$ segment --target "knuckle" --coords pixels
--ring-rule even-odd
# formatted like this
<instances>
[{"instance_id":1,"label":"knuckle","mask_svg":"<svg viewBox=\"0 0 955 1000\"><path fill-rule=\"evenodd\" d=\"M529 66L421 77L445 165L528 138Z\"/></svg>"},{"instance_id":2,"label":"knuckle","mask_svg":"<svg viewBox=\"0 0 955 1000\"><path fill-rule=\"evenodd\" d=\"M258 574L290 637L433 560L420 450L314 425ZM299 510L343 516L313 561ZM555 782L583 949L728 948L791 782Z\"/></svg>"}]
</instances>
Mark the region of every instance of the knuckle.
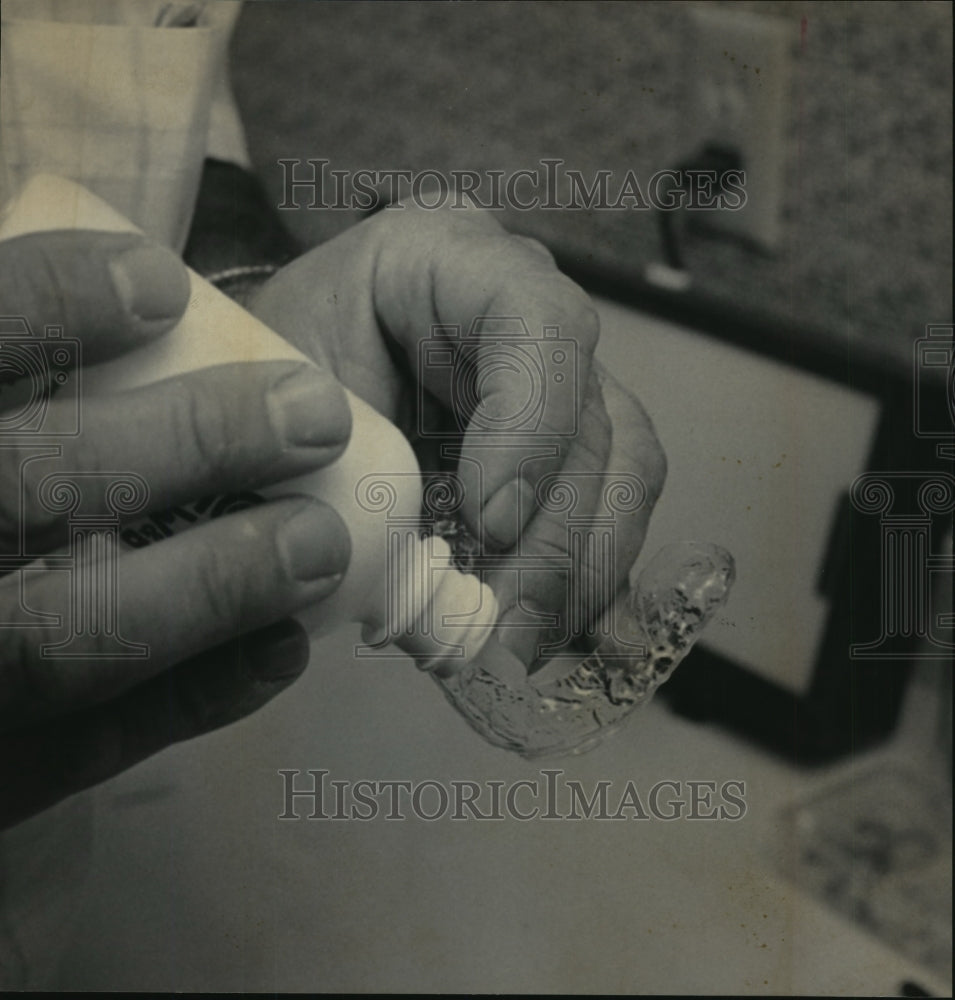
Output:
<instances>
[{"instance_id":1,"label":"knuckle","mask_svg":"<svg viewBox=\"0 0 955 1000\"><path fill-rule=\"evenodd\" d=\"M568 555L570 538L566 522L558 515L538 517L534 524L533 530L523 536L521 546L522 554L550 558L564 558ZM555 575L560 575L561 570L554 570Z\"/></svg>"},{"instance_id":2,"label":"knuckle","mask_svg":"<svg viewBox=\"0 0 955 1000\"><path fill-rule=\"evenodd\" d=\"M568 330L572 330L580 346L589 353L595 351L599 338L600 324L599 315L589 295L573 281L565 276L561 275L565 290L564 308Z\"/></svg>"},{"instance_id":3,"label":"knuckle","mask_svg":"<svg viewBox=\"0 0 955 1000\"><path fill-rule=\"evenodd\" d=\"M203 542L197 553L193 583L196 591L195 599L203 617L216 633L229 634L244 620L251 609L249 576L234 555L233 546Z\"/></svg>"},{"instance_id":4,"label":"knuckle","mask_svg":"<svg viewBox=\"0 0 955 1000\"><path fill-rule=\"evenodd\" d=\"M668 469L666 455L654 432L650 428L632 448L630 464L638 474L646 490L645 505L652 510L660 499L666 479Z\"/></svg>"},{"instance_id":5,"label":"knuckle","mask_svg":"<svg viewBox=\"0 0 955 1000\"><path fill-rule=\"evenodd\" d=\"M539 257L546 261L550 265L556 267L556 262L554 256L546 245L536 238L520 234L511 236L513 239L529 249Z\"/></svg>"},{"instance_id":6,"label":"knuckle","mask_svg":"<svg viewBox=\"0 0 955 1000\"><path fill-rule=\"evenodd\" d=\"M600 324L599 315L590 296L575 282L549 263L545 271L538 274L536 283L530 284L526 275L512 271L502 278L500 293L496 298L508 302L536 301L543 324L558 326L561 338L573 340L586 358L592 356L599 340Z\"/></svg>"},{"instance_id":7,"label":"knuckle","mask_svg":"<svg viewBox=\"0 0 955 1000\"><path fill-rule=\"evenodd\" d=\"M224 475L229 469L234 457L234 443L240 437L231 426L230 404L211 379L200 377L178 385L173 402L174 441L182 453L189 456L194 467L206 469L214 476Z\"/></svg>"},{"instance_id":8,"label":"knuckle","mask_svg":"<svg viewBox=\"0 0 955 1000\"><path fill-rule=\"evenodd\" d=\"M599 381L591 371L584 397L581 413L582 421L592 427L592 435L595 440L608 442L612 435L613 428L612 421L608 412Z\"/></svg>"},{"instance_id":9,"label":"knuckle","mask_svg":"<svg viewBox=\"0 0 955 1000\"><path fill-rule=\"evenodd\" d=\"M274 511L270 513L264 506L233 512L218 522L217 530L203 534L195 543L192 578L195 618L202 621L204 627L224 640L257 624L276 601L281 601L287 584L274 540Z\"/></svg>"},{"instance_id":10,"label":"knuckle","mask_svg":"<svg viewBox=\"0 0 955 1000\"><path fill-rule=\"evenodd\" d=\"M667 457L649 415L635 395L606 371L599 367L598 375L613 435L613 445L620 461L627 467L639 473L647 491L647 502L652 507L658 500L663 488L667 473Z\"/></svg>"},{"instance_id":11,"label":"knuckle","mask_svg":"<svg viewBox=\"0 0 955 1000\"><path fill-rule=\"evenodd\" d=\"M451 189L447 196L437 208L425 213L431 215L436 223L444 227L449 227L458 232L482 231L486 233L503 234L504 230L499 221L488 209L476 203L469 197L463 197L457 189Z\"/></svg>"},{"instance_id":12,"label":"knuckle","mask_svg":"<svg viewBox=\"0 0 955 1000\"><path fill-rule=\"evenodd\" d=\"M661 496L668 472L668 464L666 454L654 437L654 445L648 449L648 467L645 479L645 483L647 490L647 498L650 505L654 507Z\"/></svg>"},{"instance_id":13,"label":"knuckle","mask_svg":"<svg viewBox=\"0 0 955 1000\"><path fill-rule=\"evenodd\" d=\"M658 501L662 493L667 474L667 461L665 453L653 433L649 432L642 441L634 448L633 459L633 467L637 470L646 490L645 504L652 509Z\"/></svg>"}]
</instances>

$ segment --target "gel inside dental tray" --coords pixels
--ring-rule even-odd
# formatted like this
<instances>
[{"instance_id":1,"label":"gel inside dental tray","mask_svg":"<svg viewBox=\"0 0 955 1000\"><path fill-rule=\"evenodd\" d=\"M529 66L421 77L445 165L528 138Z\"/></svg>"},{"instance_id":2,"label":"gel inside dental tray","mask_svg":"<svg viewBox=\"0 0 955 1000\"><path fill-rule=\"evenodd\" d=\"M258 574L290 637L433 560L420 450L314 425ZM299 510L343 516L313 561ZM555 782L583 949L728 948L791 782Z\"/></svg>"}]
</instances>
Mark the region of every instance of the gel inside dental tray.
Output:
<instances>
[{"instance_id":1,"label":"gel inside dental tray","mask_svg":"<svg viewBox=\"0 0 955 1000\"><path fill-rule=\"evenodd\" d=\"M646 702L675 669L728 596L736 575L732 555L717 545L696 542L676 542L661 549L640 574L614 630L591 654L559 671L562 660L552 661L540 673L528 675L518 660L492 637L479 654L451 676L432 675L454 707L482 737L492 744L530 758L586 752L618 729L639 704ZM452 524L447 537L464 555L464 564L474 542L460 524Z\"/></svg>"}]
</instances>

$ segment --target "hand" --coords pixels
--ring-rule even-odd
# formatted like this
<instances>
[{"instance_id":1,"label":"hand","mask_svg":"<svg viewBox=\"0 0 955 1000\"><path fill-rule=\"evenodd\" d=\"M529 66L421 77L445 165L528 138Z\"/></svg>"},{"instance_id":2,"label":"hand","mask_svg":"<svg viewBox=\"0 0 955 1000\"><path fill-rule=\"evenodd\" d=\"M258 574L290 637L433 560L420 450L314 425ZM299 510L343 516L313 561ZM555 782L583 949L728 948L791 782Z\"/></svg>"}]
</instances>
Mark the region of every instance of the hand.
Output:
<instances>
[{"instance_id":1,"label":"hand","mask_svg":"<svg viewBox=\"0 0 955 1000\"><path fill-rule=\"evenodd\" d=\"M349 559L348 535L336 512L311 498L286 498L220 517L151 546L119 554L116 603L92 606L92 620L71 618L68 575L37 557L68 548L67 515L44 507L38 487L47 474L137 474L148 486L152 510L254 487L309 471L330 461L342 451L351 427L344 395L334 379L309 365L284 362L221 366L133 391L81 400L78 434L69 380L36 411L29 408L49 387L35 363L47 325L61 325L63 341L77 340L76 363L100 362L169 330L184 310L189 293L185 270L175 255L136 236L87 232L37 234L0 243L0 567L0 777L0 827L14 823L81 789L104 780L167 745L222 726L255 710L295 680L307 664L308 638L287 616L333 592ZM110 613L115 632L149 651L143 658L110 658ZM42 646L64 640L69 626L80 626L76 659L44 655ZM97 562L76 554L73 579ZM42 416L27 427L26 414Z\"/></svg>"},{"instance_id":2,"label":"hand","mask_svg":"<svg viewBox=\"0 0 955 1000\"><path fill-rule=\"evenodd\" d=\"M337 375L347 386L400 426L416 446L423 469L438 468L432 440L415 434L422 425L464 426L458 468L467 485L463 516L489 549L506 552L511 565L488 578L504 610L499 638L532 670L538 665L539 643L549 637L541 616L568 614L567 576L558 571L524 571L520 594L515 566L528 556L568 556L567 514L540 509L536 493L557 470L580 494L572 514L585 520L600 512L605 488L615 480L641 479L646 497L637 510L617 516L613 559L603 561L584 551L575 569L589 627L625 587L665 477L665 460L650 421L638 402L594 362L599 320L586 294L558 271L548 251L535 241L507 234L491 216L476 209L431 211L405 207L387 209L287 266L264 286L251 307L263 320ZM522 317L533 343L540 343L543 327L558 327L560 339L577 345L574 391L554 391L554 374L575 372L556 364L547 350L540 353L545 402L534 430L506 422L525 405L529 395L527 370L500 362L500 323L488 320L480 335L481 345L472 355L476 396L472 412L456 413L451 374L468 362L459 341L447 341L452 358L439 365L420 364L420 348L437 324L454 324L466 332L479 317ZM484 472L479 483L472 476L476 462Z\"/></svg>"}]
</instances>

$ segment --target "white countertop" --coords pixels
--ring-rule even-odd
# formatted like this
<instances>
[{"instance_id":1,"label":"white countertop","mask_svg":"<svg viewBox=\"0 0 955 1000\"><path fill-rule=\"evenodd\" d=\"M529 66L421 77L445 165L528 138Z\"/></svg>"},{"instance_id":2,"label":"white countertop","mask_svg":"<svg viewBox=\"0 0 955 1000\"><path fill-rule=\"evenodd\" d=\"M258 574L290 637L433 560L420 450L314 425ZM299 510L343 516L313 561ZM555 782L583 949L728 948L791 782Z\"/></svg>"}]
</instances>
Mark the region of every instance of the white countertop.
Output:
<instances>
[{"instance_id":1,"label":"white countertop","mask_svg":"<svg viewBox=\"0 0 955 1000\"><path fill-rule=\"evenodd\" d=\"M826 771L798 772L719 730L674 717L661 703L650 703L627 729L590 754L553 763L530 763L487 746L464 726L429 679L399 661L349 667L347 638L323 642L306 677L257 716L211 737L175 748L102 788L86 891L77 895L76 934L63 963L57 985L76 989L405 991L879 995L893 992L906 976L926 984L923 973L806 895L783 876L790 848L781 808L841 775L922 752L906 742ZM410 815L403 821L278 820L284 794L278 768L326 769L330 779L538 780L542 767L557 767L592 791L598 779L611 780L611 802L632 778L642 795L658 780L744 780L747 811L738 821L584 820L425 821Z\"/></svg>"}]
</instances>

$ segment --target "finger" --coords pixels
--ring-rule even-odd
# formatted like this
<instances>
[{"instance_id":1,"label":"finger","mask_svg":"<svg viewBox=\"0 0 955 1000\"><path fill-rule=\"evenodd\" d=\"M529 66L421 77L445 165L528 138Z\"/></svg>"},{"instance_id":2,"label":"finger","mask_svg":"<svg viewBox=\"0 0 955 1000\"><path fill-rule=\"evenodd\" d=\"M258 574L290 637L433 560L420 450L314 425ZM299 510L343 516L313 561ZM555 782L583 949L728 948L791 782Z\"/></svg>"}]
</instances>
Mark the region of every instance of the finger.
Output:
<instances>
[{"instance_id":1,"label":"finger","mask_svg":"<svg viewBox=\"0 0 955 1000\"><path fill-rule=\"evenodd\" d=\"M61 623L40 623L31 628L5 628L0 637L0 728L17 726L108 699L183 660L235 636L289 616L329 596L338 586L349 561L350 543L346 527L332 508L310 498L292 497L229 514L148 547L120 554L112 571L107 556L81 561L69 575L50 571L13 574L0 581L0 620L11 621L23 609L60 616Z\"/></svg>"},{"instance_id":2,"label":"finger","mask_svg":"<svg viewBox=\"0 0 955 1000\"><path fill-rule=\"evenodd\" d=\"M510 567L493 572L488 579L502 610L498 630L500 641L528 666L540 656L539 646L571 628L579 580L590 579L593 571L588 564L595 554L588 540L594 516L599 507L604 481L604 472L611 447L611 428L597 381L593 377L581 418L581 432L570 448L562 471L538 482L540 504L509 556Z\"/></svg>"},{"instance_id":3,"label":"finger","mask_svg":"<svg viewBox=\"0 0 955 1000\"><path fill-rule=\"evenodd\" d=\"M576 565L569 631L544 633L544 638L552 642L559 641L569 632L575 648L590 651L604 633L601 618L615 601L628 599L638 558L643 548L651 516L662 491L666 474L666 458L649 417L639 401L598 365L597 369L607 413L613 432L594 525L613 523L608 543L605 532L593 531L591 545L582 547L583 556ZM596 543L603 537L604 545Z\"/></svg>"},{"instance_id":4,"label":"finger","mask_svg":"<svg viewBox=\"0 0 955 1000\"><path fill-rule=\"evenodd\" d=\"M512 234L512 238L519 241L542 257L556 268L556 261L550 250L540 241L535 238L529 236L523 235Z\"/></svg>"},{"instance_id":5,"label":"finger","mask_svg":"<svg viewBox=\"0 0 955 1000\"><path fill-rule=\"evenodd\" d=\"M488 278L497 288L486 304L484 318L474 321L462 342L455 365L450 404L459 413L465 406L468 419L460 460L461 470L476 466L482 471L478 488L467 492L462 512L469 525L491 543L506 548L513 544L535 510L534 493L541 478L563 466L578 432L591 357L599 333L596 315L581 292L532 250L507 241L508 254L496 256L508 269Z\"/></svg>"},{"instance_id":6,"label":"finger","mask_svg":"<svg viewBox=\"0 0 955 1000\"><path fill-rule=\"evenodd\" d=\"M182 315L189 298L189 283L185 267L172 251L137 234L120 234L77 230L26 235L0 242L0 314L7 318L4 325L5 338L42 338L46 326L62 327L63 336L79 341L77 362L92 363L112 357L164 332ZM8 317L16 317L23 322L15 325Z\"/></svg>"},{"instance_id":7,"label":"finger","mask_svg":"<svg viewBox=\"0 0 955 1000\"><path fill-rule=\"evenodd\" d=\"M120 697L66 719L0 737L0 829L19 822L69 796L111 778L170 745L219 729L256 711L299 678L308 661L309 642L303 628L292 621L283 621L215 648L136 687Z\"/></svg>"},{"instance_id":8,"label":"finger","mask_svg":"<svg viewBox=\"0 0 955 1000\"><path fill-rule=\"evenodd\" d=\"M381 323L403 348L422 386L455 412L465 436L460 465L481 468L481 481L466 492L463 513L471 528L505 547L515 540L519 526L514 523L508 499L518 492L530 497L538 478L562 466L578 426L599 326L595 310L584 292L556 269L551 258L525 240L512 238L488 217L478 212L432 213L403 209L400 216L390 210L380 213L382 236L375 274L375 309ZM533 469L522 469L522 460L535 456ZM520 484L524 473L530 478L530 491ZM501 489L503 500L492 502Z\"/></svg>"},{"instance_id":9,"label":"finger","mask_svg":"<svg viewBox=\"0 0 955 1000\"><path fill-rule=\"evenodd\" d=\"M605 479L605 495L612 496L612 490L617 489L617 509L615 513L614 584L618 590L627 584L629 575L642 549L653 511L662 493L667 473L667 460L650 418L640 402L603 368L598 366L604 401L613 432ZM643 491L642 502L635 506L627 501L629 488L637 480Z\"/></svg>"},{"instance_id":10,"label":"finger","mask_svg":"<svg viewBox=\"0 0 955 1000\"><path fill-rule=\"evenodd\" d=\"M289 478L330 462L343 451L350 431L350 411L342 388L328 372L302 362L222 365L119 394L79 400L61 395L49 405L43 429L62 432L55 453L38 454L32 440L0 451L0 537L16 538L22 530L34 544L34 551L47 549L64 540L70 511L50 501L50 485L63 479L82 485L84 514L109 513L105 495L111 474L139 476L149 490L148 509L157 511L213 493L234 492Z\"/></svg>"},{"instance_id":11,"label":"finger","mask_svg":"<svg viewBox=\"0 0 955 1000\"><path fill-rule=\"evenodd\" d=\"M534 510L535 489L541 478L563 466L579 430L591 356L597 337L596 315L571 287L564 285L556 271L544 282L523 281L523 289L505 285L489 307L496 312L475 322L460 347L451 404L458 410L467 406L468 420L460 463L478 463L483 473L480 488L466 497L464 515L490 541L506 548L514 543ZM515 495L525 500L517 518L513 517Z\"/></svg>"},{"instance_id":12,"label":"finger","mask_svg":"<svg viewBox=\"0 0 955 1000\"><path fill-rule=\"evenodd\" d=\"M499 628L501 641L532 668L543 654L542 648L572 641L586 649L597 635L599 614L628 586L630 573L642 548L650 517L664 484L666 462L649 419L637 400L601 370L602 391L592 391L582 417L582 431L561 474L541 484L547 488L543 506L528 525L512 558L514 569L498 573L490 582L504 611ZM556 562L553 571L515 571L528 557L549 556Z\"/></svg>"},{"instance_id":13,"label":"finger","mask_svg":"<svg viewBox=\"0 0 955 1000\"><path fill-rule=\"evenodd\" d=\"M395 423L405 394L414 400L414 388L395 372L395 358L402 360L400 348L381 334L372 295L377 267L373 220L369 219L310 251L284 267L257 291L249 311L319 365L333 372L341 383Z\"/></svg>"}]
</instances>

